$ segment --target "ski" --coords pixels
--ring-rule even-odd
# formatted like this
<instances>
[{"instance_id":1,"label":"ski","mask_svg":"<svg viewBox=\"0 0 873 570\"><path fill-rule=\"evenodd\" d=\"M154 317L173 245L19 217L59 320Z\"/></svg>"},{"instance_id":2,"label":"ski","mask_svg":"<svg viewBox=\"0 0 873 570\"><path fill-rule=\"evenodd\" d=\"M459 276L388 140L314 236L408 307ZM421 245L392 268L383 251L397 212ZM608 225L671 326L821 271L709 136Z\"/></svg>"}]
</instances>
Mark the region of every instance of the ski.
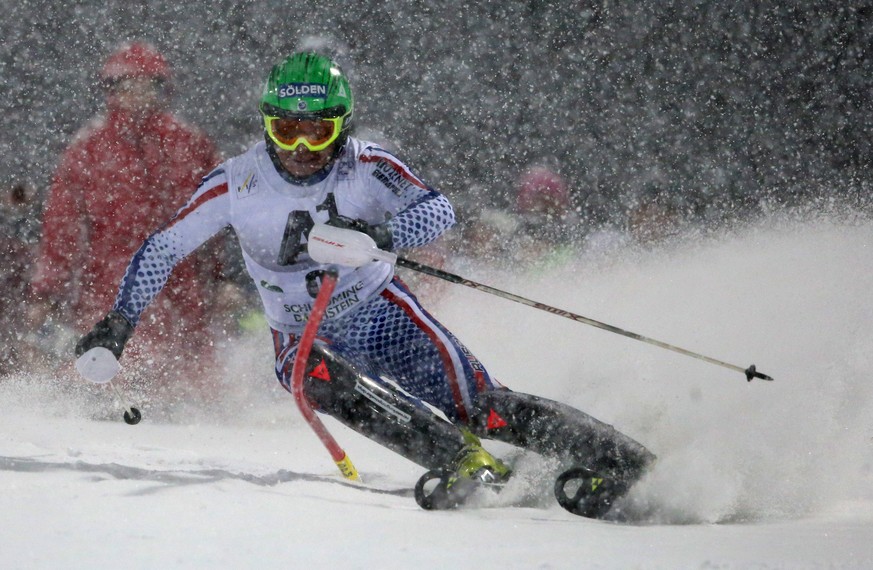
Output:
<instances>
[{"instance_id":1,"label":"ski","mask_svg":"<svg viewBox=\"0 0 873 570\"><path fill-rule=\"evenodd\" d=\"M586 467L576 466L562 472L556 477L553 490L556 501L566 511L585 518L619 520L618 513L611 513L614 503L628 491L627 486L598 475ZM508 480L497 482L493 481L453 477L452 471L442 470L430 470L420 477L414 489L414 496L418 505L425 510L450 510L468 506L468 500L480 490L486 489L499 493L506 487Z\"/></svg>"},{"instance_id":2,"label":"ski","mask_svg":"<svg viewBox=\"0 0 873 570\"><path fill-rule=\"evenodd\" d=\"M486 477L491 473L487 473L480 479L456 478L451 471L443 470L429 470L417 482L414 489L414 496L418 505L426 510L444 510L456 508L464 504L467 498L480 489L489 489L499 492L505 485L505 481L497 482Z\"/></svg>"}]
</instances>

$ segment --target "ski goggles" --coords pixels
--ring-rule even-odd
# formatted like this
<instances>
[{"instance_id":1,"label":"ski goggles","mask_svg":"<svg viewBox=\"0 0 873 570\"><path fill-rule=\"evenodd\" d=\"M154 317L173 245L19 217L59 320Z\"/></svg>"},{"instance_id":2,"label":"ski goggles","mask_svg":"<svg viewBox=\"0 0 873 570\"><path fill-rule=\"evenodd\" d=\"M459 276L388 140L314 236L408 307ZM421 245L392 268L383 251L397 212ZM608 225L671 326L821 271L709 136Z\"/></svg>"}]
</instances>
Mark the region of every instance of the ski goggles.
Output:
<instances>
[{"instance_id":1,"label":"ski goggles","mask_svg":"<svg viewBox=\"0 0 873 570\"><path fill-rule=\"evenodd\" d=\"M344 117L326 118L290 118L264 115L264 120L266 131L271 139L279 148L289 151L295 150L302 144L309 150L315 152L323 150L332 144L339 136L342 129Z\"/></svg>"}]
</instances>

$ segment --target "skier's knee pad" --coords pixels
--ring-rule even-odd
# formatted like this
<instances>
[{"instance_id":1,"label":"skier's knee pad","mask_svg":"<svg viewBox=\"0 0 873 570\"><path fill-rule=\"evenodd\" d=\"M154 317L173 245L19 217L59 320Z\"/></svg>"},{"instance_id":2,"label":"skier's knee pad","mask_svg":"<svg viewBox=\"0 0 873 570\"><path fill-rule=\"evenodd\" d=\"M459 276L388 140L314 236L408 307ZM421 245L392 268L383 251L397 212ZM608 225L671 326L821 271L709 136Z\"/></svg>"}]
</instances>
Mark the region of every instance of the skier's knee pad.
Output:
<instances>
[{"instance_id":1,"label":"skier's knee pad","mask_svg":"<svg viewBox=\"0 0 873 570\"><path fill-rule=\"evenodd\" d=\"M613 473L623 479L636 479L655 458L645 447L612 427L570 406L540 397L504 389L486 392L479 395L477 410L471 419L470 427L478 436L502 441L549 456L584 465L599 471Z\"/></svg>"},{"instance_id":2,"label":"skier's knee pad","mask_svg":"<svg viewBox=\"0 0 873 570\"><path fill-rule=\"evenodd\" d=\"M363 372L364 367L355 363L332 348L320 343L315 343L307 364L304 380L304 393L316 409L333 417L359 433L387 447L420 465L433 469L444 467L450 464L465 443L462 435L457 427L441 418L431 410L408 396L390 382Z\"/></svg>"}]
</instances>

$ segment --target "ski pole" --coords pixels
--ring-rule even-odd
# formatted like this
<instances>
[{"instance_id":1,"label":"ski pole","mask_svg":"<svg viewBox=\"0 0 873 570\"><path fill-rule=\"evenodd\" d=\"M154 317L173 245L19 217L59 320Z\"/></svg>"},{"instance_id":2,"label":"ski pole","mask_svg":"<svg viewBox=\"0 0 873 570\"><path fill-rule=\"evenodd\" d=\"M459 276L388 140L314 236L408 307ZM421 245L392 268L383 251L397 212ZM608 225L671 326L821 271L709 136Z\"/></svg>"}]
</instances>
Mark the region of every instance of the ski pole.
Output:
<instances>
[{"instance_id":1,"label":"ski pole","mask_svg":"<svg viewBox=\"0 0 873 570\"><path fill-rule=\"evenodd\" d=\"M112 380L120 370L120 365L114 354L105 347L95 347L82 354L77 360L75 365L77 370L84 379L96 384L103 384L108 383L112 389L118 401L124 409L123 420L129 425L135 425L139 423L142 417L138 409L130 405L120 388L115 385Z\"/></svg>"},{"instance_id":2,"label":"ski pole","mask_svg":"<svg viewBox=\"0 0 873 570\"><path fill-rule=\"evenodd\" d=\"M116 384L110 381L109 384L112 388L118 400L124 409L123 420L129 425L136 425L142 420L141 412L137 408L130 405L127 399L122 392L116 385Z\"/></svg>"},{"instance_id":3,"label":"ski pole","mask_svg":"<svg viewBox=\"0 0 873 570\"><path fill-rule=\"evenodd\" d=\"M525 298L475 281L398 256L395 261L397 265L453 283L462 285L556 315L653 345L732 370L744 373L749 383L755 378L772 382L773 378L757 370L754 364L745 368L719 360L670 344L635 333L580 315Z\"/></svg>"},{"instance_id":4,"label":"ski pole","mask_svg":"<svg viewBox=\"0 0 873 570\"><path fill-rule=\"evenodd\" d=\"M306 420L327 449L338 468L345 478L356 481L360 480L359 474L348 456L325 427L311 407L304 393L303 382L307 363L315 337L337 281L337 271L332 268L324 272L319 290L298 345L292 371L292 392L298 407Z\"/></svg>"},{"instance_id":5,"label":"ski pole","mask_svg":"<svg viewBox=\"0 0 873 570\"><path fill-rule=\"evenodd\" d=\"M538 302L431 267L399 256L392 252L380 250L373 239L365 233L317 223L310 231L307 245L309 254L313 260L324 263L335 263L357 267L375 260L397 265L453 283L462 285L512 301L653 345L713 364L744 373L749 383L755 378L772 381L772 377L758 371L754 364L746 368L731 364L679 347L635 333L561 309Z\"/></svg>"}]
</instances>

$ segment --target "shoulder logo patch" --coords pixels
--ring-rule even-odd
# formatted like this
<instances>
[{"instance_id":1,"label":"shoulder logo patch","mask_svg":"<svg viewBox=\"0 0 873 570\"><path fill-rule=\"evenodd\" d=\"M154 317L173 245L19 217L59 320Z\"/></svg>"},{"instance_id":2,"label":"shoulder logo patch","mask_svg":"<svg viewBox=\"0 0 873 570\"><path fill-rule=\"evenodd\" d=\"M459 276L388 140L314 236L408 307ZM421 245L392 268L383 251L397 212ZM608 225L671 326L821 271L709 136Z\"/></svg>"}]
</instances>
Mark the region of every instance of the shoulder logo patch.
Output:
<instances>
[{"instance_id":1,"label":"shoulder logo patch","mask_svg":"<svg viewBox=\"0 0 873 570\"><path fill-rule=\"evenodd\" d=\"M245 180L242 185L237 188L237 197L242 198L247 197L252 195L256 192L257 188L258 181L258 177L256 172L252 172Z\"/></svg>"},{"instance_id":2,"label":"shoulder logo patch","mask_svg":"<svg viewBox=\"0 0 873 570\"><path fill-rule=\"evenodd\" d=\"M404 177L400 169L395 167L387 161L383 160L377 160L372 175L397 196L402 196L413 184Z\"/></svg>"}]
</instances>

